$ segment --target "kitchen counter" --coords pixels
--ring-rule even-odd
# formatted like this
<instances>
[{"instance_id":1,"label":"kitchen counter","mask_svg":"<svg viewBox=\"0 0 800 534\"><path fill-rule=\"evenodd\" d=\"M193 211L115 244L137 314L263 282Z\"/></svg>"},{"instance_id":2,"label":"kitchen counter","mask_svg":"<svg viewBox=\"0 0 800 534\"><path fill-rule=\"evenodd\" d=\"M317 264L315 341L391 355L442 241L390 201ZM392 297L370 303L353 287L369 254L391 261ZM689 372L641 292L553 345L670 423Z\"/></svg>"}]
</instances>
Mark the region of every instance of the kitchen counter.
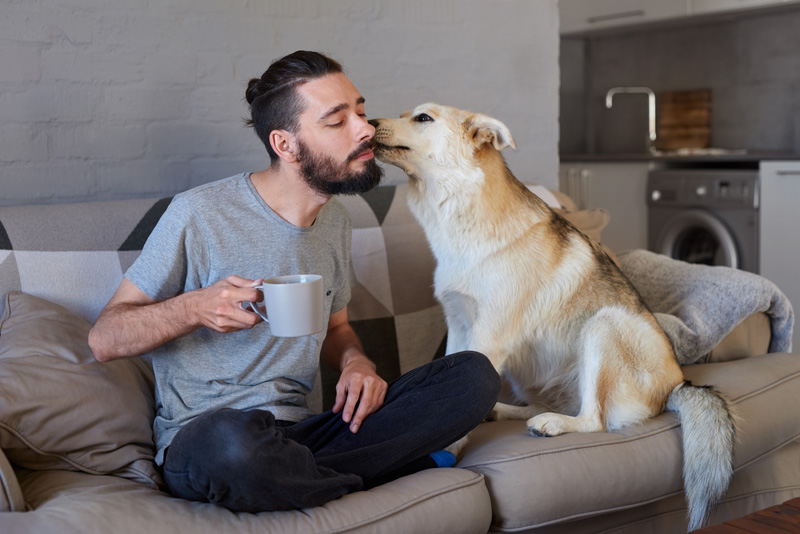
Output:
<instances>
[{"instance_id":1,"label":"kitchen counter","mask_svg":"<svg viewBox=\"0 0 800 534\"><path fill-rule=\"evenodd\" d=\"M688 152L661 152L654 154L644 152L638 153L587 153L563 154L559 155L561 163L587 163L592 162L603 163L626 162L650 162L670 164L699 164L703 165L712 164L756 164L761 161L775 161L779 160L788 161L800 160L800 154L783 152L759 151L715 150L711 149Z\"/></svg>"}]
</instances>

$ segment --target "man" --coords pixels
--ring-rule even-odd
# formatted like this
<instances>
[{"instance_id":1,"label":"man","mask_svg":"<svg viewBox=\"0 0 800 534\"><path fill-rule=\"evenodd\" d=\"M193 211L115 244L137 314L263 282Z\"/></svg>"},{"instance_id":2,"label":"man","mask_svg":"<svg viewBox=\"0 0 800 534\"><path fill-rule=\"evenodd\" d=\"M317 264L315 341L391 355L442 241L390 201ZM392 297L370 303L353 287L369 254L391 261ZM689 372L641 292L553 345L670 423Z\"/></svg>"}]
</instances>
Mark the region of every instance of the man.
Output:
<instances>
[{"instance_id":1,"label":"man","mask_svg":"<svg viewBox=\"0 0 800 534\"><path fill-rule=\"evenodd\" d=\"M380 378L347 320L352 272L350 261L351 225L345 208L331 195L364 192L378 184L382 173L372 155L374 129L366 120L364 100L335 61L315 52L298 51L273 63L260 79L251 79L246 94L254 127L272 159L268 170L234 176L177 195L91 331L88 341L98 361L105 361L152 352L156 381L156 462L163 467L165 481L174 495L193 500L215 502L237 511L281 510L319 505L344 495L441 462L447 455L433 454L466 434L487 415L499 393L499 378L486 357L472 352L450 355L403 375L389 386ZM327 332L295 338L271 336L268 324L241 304L261 299L256 288L265 276L305 273L323 275ZM313 386L320 359L341 373L333 410L315 416L304 401Z\"/></svg>"}]
</instances>

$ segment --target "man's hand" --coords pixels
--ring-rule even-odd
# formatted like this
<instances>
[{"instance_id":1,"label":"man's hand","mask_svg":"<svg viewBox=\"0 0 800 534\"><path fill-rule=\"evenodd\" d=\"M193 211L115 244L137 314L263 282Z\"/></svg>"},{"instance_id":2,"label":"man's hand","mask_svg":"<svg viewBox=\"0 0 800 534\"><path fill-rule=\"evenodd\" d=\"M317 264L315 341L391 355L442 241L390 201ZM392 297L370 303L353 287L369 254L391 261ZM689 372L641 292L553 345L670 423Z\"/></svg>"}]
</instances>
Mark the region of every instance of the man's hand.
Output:
<instances>
[{"instance_id":1,"label":"man's hand","mask_svg":"<svg viewBox=\"0 0 800 534\"><path fill-rule=\"evenodd\" d=\"M242 302L257 302L263 299L259 292L255 287L261 284L263 280L249 280L236 275L232 275L198 291L193 300L194 312L203 326L219 332L230 332L251 328L263 320L257 314L242 308Z\"/></svg>"},{"instance_id":2,"label":"man's hand","mask_svg":"<svg viewBox=\"0 0 800 534\"><path fill-rule=\"evenodd\" d=\"M341 373L340 378L336 386L336 398L332 412L337 413L342 412L342 418L345 423L349 423L351 432L356 433L366 417L378 410L383 404L388 387L387 383L377 374L375 365L365 354L357 335L349 324L346 307L331 314L325 340L322 345L321 356L327 365Z\"/></svg>"},{"instance_id":3,"label":"man's hand","mask_svg":"<svg viewBox=\"0 0 800 534\"><path fill-rule=\"evenodd\" d=\"M387 383L377 375L374 363L365 356L354 356L348 360L343 369L339 380L336 386L337 395L332 412L337 413L343 409L342 418L344 422L349 423L351 432L356 433L366 417L379 409L383 404L388 387Z\"/></svg>"}]
</instances>

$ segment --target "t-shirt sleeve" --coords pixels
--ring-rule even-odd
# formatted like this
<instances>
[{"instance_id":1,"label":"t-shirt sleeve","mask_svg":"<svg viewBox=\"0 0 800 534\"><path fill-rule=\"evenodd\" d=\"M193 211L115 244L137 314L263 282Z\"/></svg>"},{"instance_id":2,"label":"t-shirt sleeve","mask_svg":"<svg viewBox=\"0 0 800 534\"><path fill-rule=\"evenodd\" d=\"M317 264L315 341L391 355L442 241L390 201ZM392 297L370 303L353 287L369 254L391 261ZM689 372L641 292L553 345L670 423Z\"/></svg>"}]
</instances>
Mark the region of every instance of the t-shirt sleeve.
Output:
<instances>
[{"instance_id":1,"label":"t-shirt sleeve","mask_svg":"<svg viewBox=\"0 0 800 534\"><path fill-rule=\"evenodd\" d=\"M207 242L190 205L180 197L176 197L161 218L146 242L140 255L126 273L125 277L151 298L156 301L161 301L187 291L204 287L208 274L208 265Z\"/></svg>"},{"instance_id":2,"label":"t-shirt sleeve","mask_svg":"<svg viewBox=\"0 0 800 534\"><path fill-rule=\"evenodd\" d=\"M338 312L348 305L349 301L351 300L352 290L356 283L356 276L352 265L352 261L348 261L348 276L346 276L340 288L335 294L331 309L332 313Z\"/></svg>"}]
</instances>

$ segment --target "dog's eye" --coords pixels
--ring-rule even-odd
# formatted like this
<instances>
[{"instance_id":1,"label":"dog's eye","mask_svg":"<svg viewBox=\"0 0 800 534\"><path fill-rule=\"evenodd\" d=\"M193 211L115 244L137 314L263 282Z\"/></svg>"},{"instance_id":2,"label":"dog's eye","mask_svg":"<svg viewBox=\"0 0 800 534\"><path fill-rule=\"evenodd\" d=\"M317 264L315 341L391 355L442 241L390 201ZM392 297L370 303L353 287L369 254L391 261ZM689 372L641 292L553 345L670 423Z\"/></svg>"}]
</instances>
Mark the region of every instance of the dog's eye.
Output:
<instances>
[{"instance_id":1,"label":"dog's eye","mask_svg":"<svg viewBox=\"0 0 800 534\"><path fill-rule=\"evenodd\" d=\"M422 113L414 117L414 121L421 122L433 122L433 118L428 115L429 114Z\"/></svg>"}]
</instances>

